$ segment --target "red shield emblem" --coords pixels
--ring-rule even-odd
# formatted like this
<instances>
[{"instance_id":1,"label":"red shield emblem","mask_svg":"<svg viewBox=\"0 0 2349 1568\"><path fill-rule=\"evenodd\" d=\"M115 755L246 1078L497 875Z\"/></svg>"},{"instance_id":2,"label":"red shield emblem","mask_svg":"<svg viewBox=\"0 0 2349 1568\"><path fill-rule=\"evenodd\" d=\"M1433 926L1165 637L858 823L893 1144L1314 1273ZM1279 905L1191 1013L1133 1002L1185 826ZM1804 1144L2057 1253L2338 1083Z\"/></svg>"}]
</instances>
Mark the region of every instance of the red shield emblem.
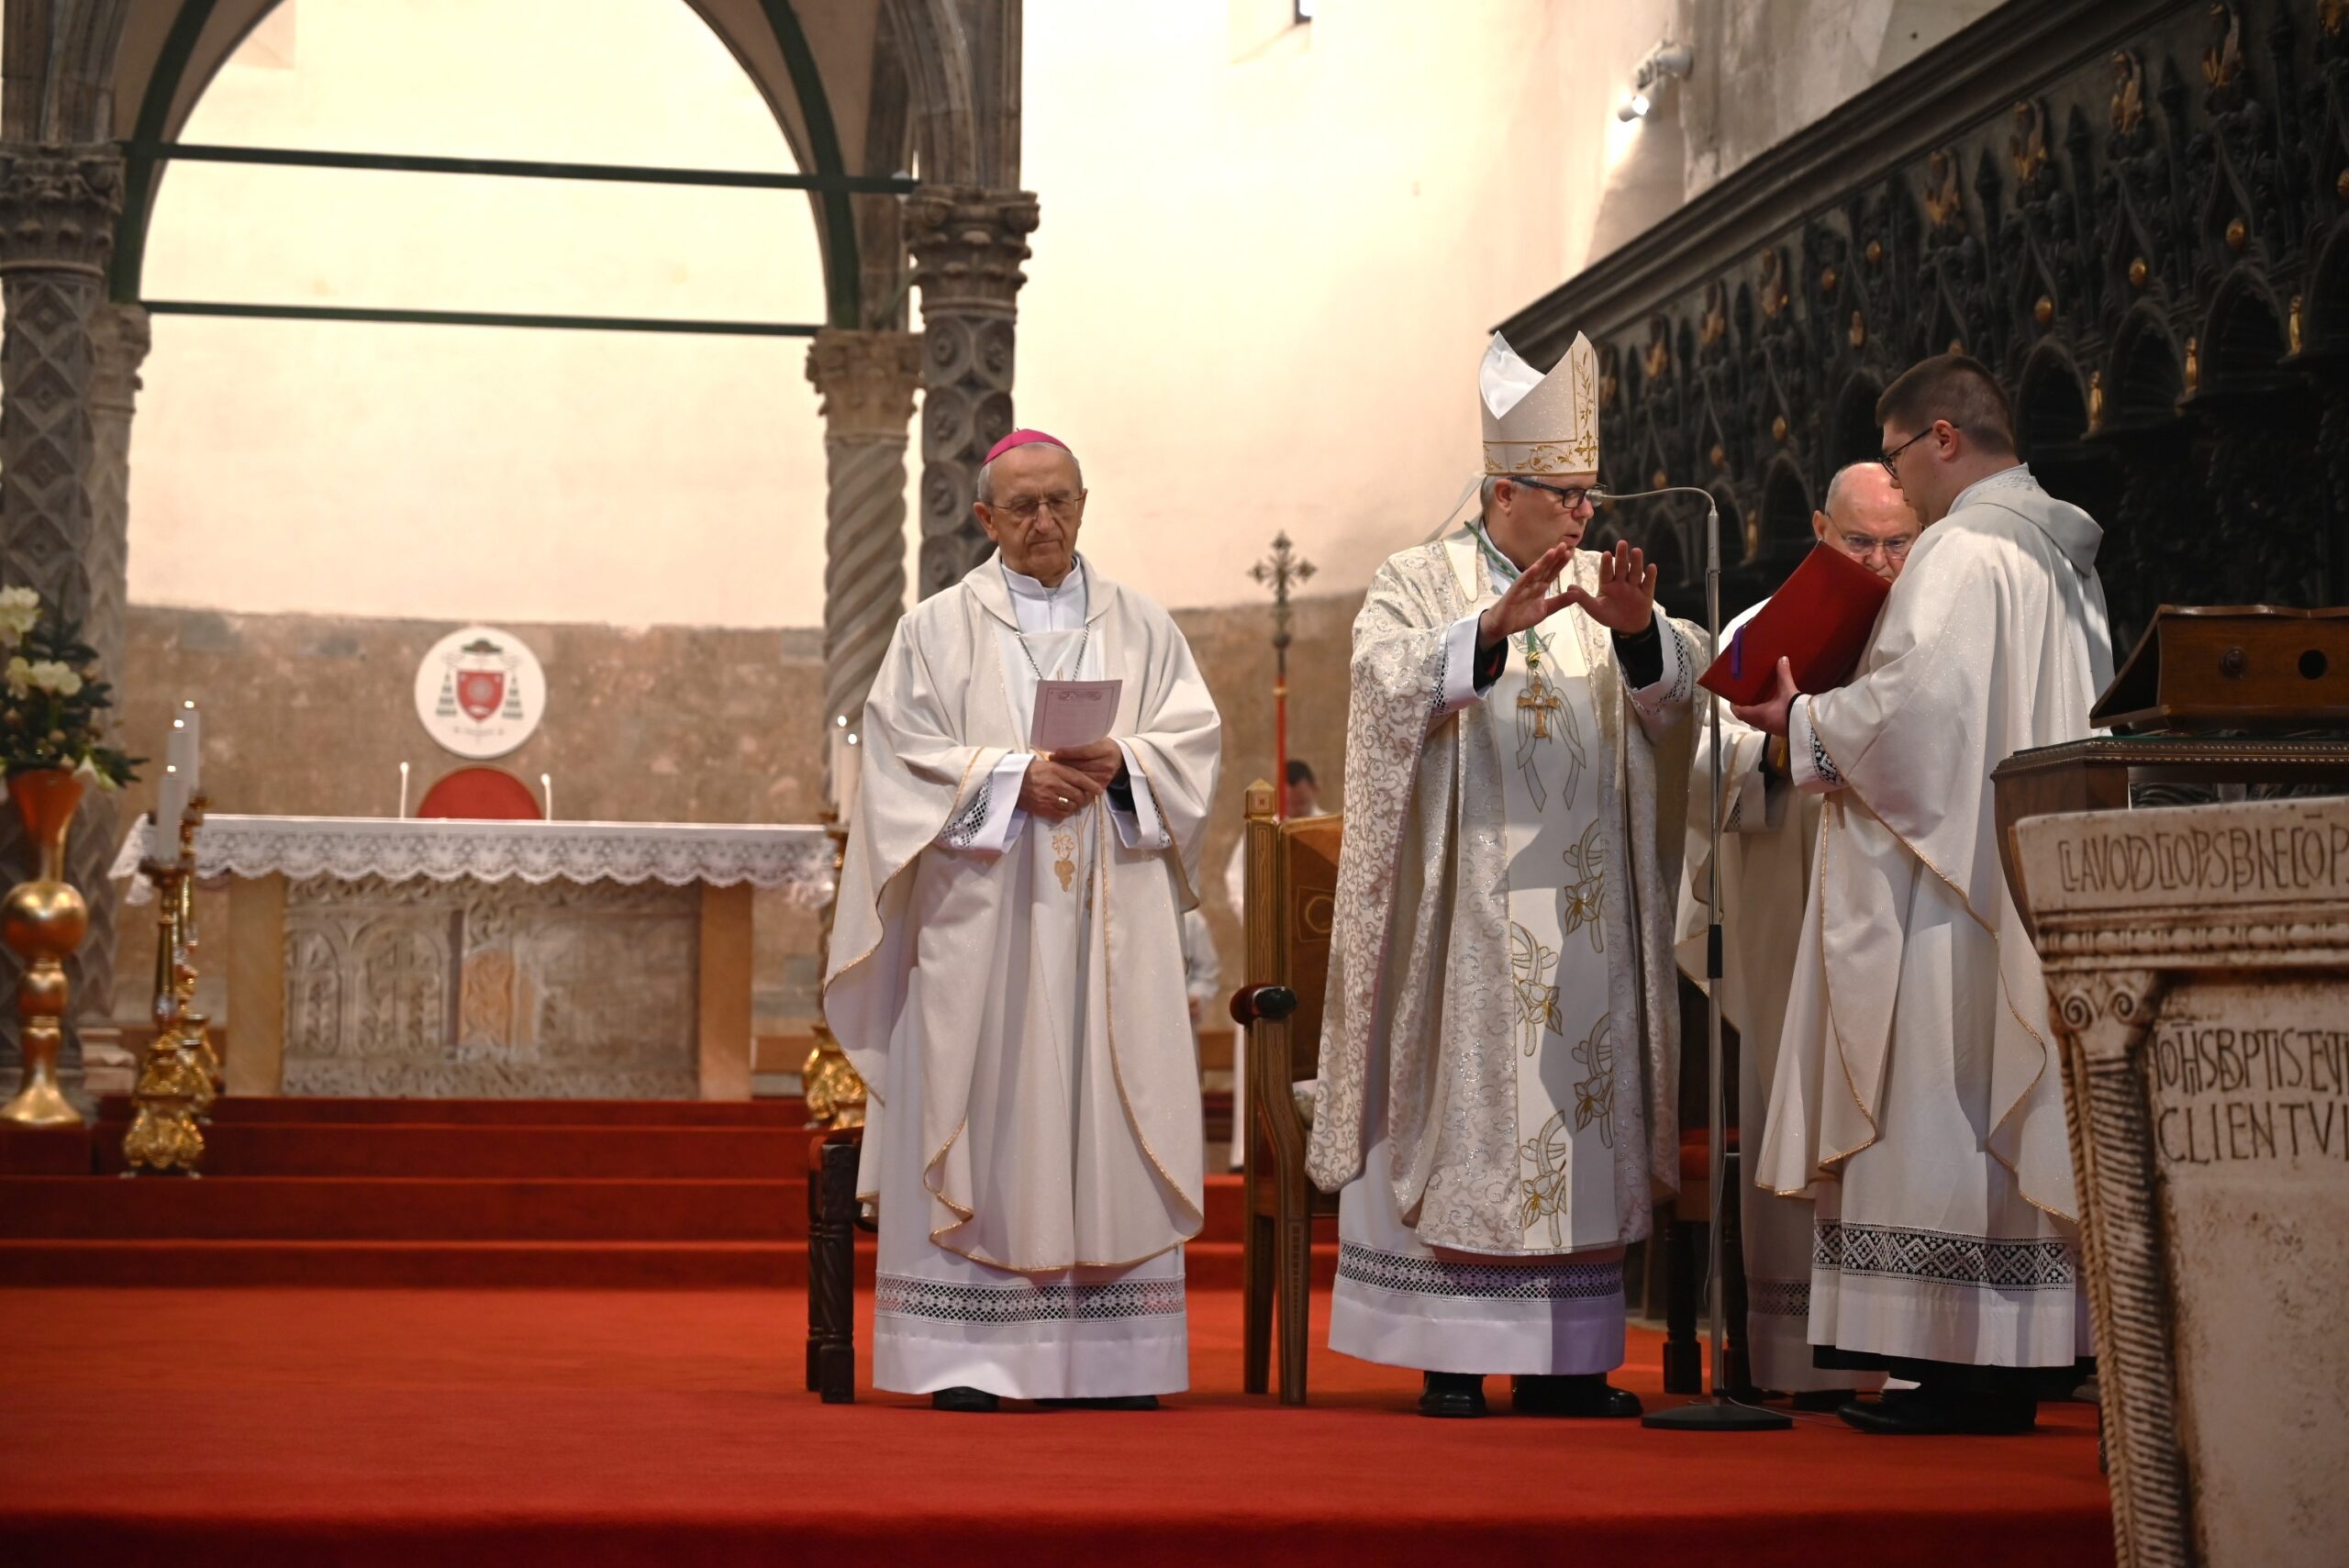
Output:
<instances>
[{"instance_id":1,"label":"red shield emblem","mask_svg":"<svg viewBox=\"0 0 2349 1568\"><path fill-rule=\"evenodd\" d=\"M456 695L459 706L465 714L477 723L486 721L497 713L504 698L506 677L504 670L461 670L456 673Z\"/></svg>"}]
</instances>

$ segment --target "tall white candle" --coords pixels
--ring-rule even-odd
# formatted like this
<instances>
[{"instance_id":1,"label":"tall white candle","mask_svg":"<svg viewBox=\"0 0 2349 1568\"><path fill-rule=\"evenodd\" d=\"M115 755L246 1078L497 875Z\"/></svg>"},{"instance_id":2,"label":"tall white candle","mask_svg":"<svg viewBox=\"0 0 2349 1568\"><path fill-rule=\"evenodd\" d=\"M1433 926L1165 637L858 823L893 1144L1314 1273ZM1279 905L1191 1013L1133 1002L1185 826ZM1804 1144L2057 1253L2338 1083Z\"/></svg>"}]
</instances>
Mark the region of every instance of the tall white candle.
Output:
<instances>
[{"instance_id":1,"label":"tall white candle","mask_svg":"<svg viewBox=\"0 0 2349 1568\"><path fill-rule=\"evenodd\" d=\"M410 764L404 761L399 765L400 780L397 816L403 820L407 817L410 769Z\"/></svg>"},{"instance_id":2,"label":"tall white candle","mask_svg":"<svg viewBox=\"0 0 2349 1568\"><path fill-rule=\"evenodd\" d=\"M550 773L542 773L540 778L546 819L552 821L554 817L551 791L551 781Z\"/></svg>"},{"instance_id":3,"label":"tall white candle","mask_svg":"<svg viewBox=\"0 0 2349 1568\"><path fill-rule=\"evenodd\" d=\"M180 824L184 815L189 795L185 778L172 762L167 761L160 786L158 802L149 838L149 855L158 861L176 860L178 853Z\"/></svg>"},{"instance_id":4,"label":"tall white candle","mask_svg":"<svg viewBox=\"0 0 2349 1568\"><path fill-rule=\"evenodd\" d=\"M184 700L181 715L174 721L173 739L183 739L183 754L167 759L177 763L185 779L188 796L192 799L202 795L201 767L200 716L194 700Z\"/></svg>"},{"instance_id":5,"label":"tall white candle","mask_svg":"<svg viewBox=\"0 0 2349 1568\"><path fill-rule=\"evenodd\" d=\"M836 774L839 818L844 828L852 822L861 784L862 750L859 735L850 731L842 751L843 761L841 772Z\"/></svg>"}]
</instances>

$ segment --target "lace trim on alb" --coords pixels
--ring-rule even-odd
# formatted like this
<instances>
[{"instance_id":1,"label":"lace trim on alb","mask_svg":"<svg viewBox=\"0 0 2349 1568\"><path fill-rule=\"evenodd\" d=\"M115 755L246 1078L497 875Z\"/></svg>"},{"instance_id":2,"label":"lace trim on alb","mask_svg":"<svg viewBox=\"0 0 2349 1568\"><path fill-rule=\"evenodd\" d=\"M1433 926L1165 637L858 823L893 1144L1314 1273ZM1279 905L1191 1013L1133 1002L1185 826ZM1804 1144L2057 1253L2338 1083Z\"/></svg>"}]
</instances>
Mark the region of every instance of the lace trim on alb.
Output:
<instances>
[{"instance_id":1,"label":"lace trim on alb","mask_svg":"<svg viewBox=\"0 0 2349 1568\"><path fill-rule=\"evenodd\" d=\"M2069 1246L2060 1239L2001 1239L1821 1220L1814 1221L1814 1266L1820 1269L1942 1284L2014 1290L2070 1289L2076 1284L2076 1266Z\"/></svg>"},{"instance_id":2,"label":"lace trim on alb","mask_svg":"<svg viewBox=\"0 0 2349 1568\"><path fill-rule=\"evenodd\" d=\"M875 1310L877 1315L993 1325L1008 1325L1054 1321L1100 1321L1152 1317L1182 1317L1186 1311L1184 1282L1178 1279L1121 1280L1096 1283L1062 1281L994 1284L957 1284L885 1274L876 1279Z\"/></svg>"}]
</instances>

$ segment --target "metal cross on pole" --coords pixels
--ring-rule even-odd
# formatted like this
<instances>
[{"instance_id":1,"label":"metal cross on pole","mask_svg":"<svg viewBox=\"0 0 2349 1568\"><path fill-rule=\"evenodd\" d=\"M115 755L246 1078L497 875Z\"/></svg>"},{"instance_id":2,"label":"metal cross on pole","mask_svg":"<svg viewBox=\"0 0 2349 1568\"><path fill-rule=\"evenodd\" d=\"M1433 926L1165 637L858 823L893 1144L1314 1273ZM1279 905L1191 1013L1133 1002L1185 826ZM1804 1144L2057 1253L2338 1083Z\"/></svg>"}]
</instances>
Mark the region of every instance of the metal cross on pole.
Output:
<instances>
[{"instance_id":1,"label":"metal cross on pole","mask_svg":"<svg viewBox=\"0 0 2349 1568\"><path fill-rule=\"evenodd\" d=\"M1287 799L1287 701L1286 656L1291 641L1291 589L1309 579L1317 570L1311 562L1296 554L1292 543L1284 531L1275 535L1270 557L1250 568L1250 575L1258 583L1270 588L1274 596L1275 631L1272 640L1275 654L1275 793L1279 817L1286 820Z\"/></svg>"}]
</instances>

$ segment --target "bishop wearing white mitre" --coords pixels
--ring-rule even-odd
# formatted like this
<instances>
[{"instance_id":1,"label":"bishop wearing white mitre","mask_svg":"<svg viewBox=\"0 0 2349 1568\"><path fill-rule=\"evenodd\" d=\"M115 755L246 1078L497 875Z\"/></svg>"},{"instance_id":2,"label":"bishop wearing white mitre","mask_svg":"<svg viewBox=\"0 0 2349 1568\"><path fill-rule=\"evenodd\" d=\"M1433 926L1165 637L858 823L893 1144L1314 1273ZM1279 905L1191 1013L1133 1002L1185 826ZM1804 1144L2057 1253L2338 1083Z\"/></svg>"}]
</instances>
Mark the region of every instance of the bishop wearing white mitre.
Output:
<instances>
[{"instance_id":1,"label":"bishop wearing white mitre","mask_svg":"<svg viewBox=\"0 0 2349 1568\"><path fill-rule=\"evenodd\" d=\"M1636 1415L1638 1398L1604 1382L1625 1354L1623 1248L1648 1233L1653 1202L1677 1185L1677 1006L1671 940L1700 635L1653 612L1654 573L1637 550L1577 550L1591 518L1598 458L1596 352L1581 337L1546 378L1495 338L1481 366L1485 463L1480 517L1448 538L1392 556L1376 573L1354 628L1346 773L1348 798L1309 1169L1324 1190L1341 1190L1340 1263L1330 1331L1333 1349L1425 1373L1422 1413L1482 1416L1484 1373L1513 1373L1519 1412L1588 1416Z\"/></svg>"},{"instance_id":2,"label":"bishop wearing white mitre","mask_svg":"<svg viewBox=\"0 0 2349 1568\"><path fill-rule=\"evenodd\" d=\"M1982 364L1954 353L1921 361L1889 385L1877 405L1885 462L1924 525L1852 680L1838 690L1800 697L1782 662L1776 695L1737 717L1788 741L1793 782L1825 801L1755 1182L1816 1199L1809 1338L1821 1364L1880 1368L1920 1386L1840 1410L1854 1426L1883 1433L2019 1431L2033 1424L2038 1396L2069 1388L2087 1337L2078 1274L2077 1202L2041 962L2001 874L1990 772L2017 751L2086 738L2091 705L2113 674L2105 601L2094 564L2102 533L2087 513L2045 493L2018 459L2005 394Z\"/></svg>"},{"instance_id":3,"label":"bishop wearing white mitre","mask_svg":"<svg viewBox=\"0 0 2349 1568\"><path fill-rule=\"evenodd\" d=\"M1723 920L1722 1015L1739 1035L1739 1141L1748 1150L1761 1147L1823 796L1793 789L1782 742L1738 720L1722 706L1721 896ZM1792 1395L1799 1406L1831 1408L1879 1380L1874 1373L1818 1369L1808 1339L1813 1235L1811 1205L1807 1199L1777 1196L1750 1183L1742 1184L1742 1243L1746 1285L1746 1340L1753 1383ZM1887 581L1897 580L1920 528L1907 499L1877 461L1866 460L1836 472L1812 520L1814 538ZM1713 786L1703 699L1689 787L1688 872L1680 893L1679 954L1683 970L1702 984L1709 900L1710 839L1705 815ZM1724 646L1769 602L1765 598L1723 627Z\"/></svg>"},{"instance_id":4,"label":"bishop wearing white mitre","mask_svg":"<svg viewBox=\"0 0 2349 1568\"><path fill-rule=\"evenodd\" d=\"M874 1384L956 1410L993 1410L1002 1396L1141 1408L1188 1385L1182 1244L1202 1226L1203 1129L1179 920L1191 906L1219 758L1219 718L1183 637L1160 606L1096 573L1075 548L1086 496L1076 458L1052 437L1016 430L993 449L978 478L976 514L998 550L955 586L923 601L899 623L865 707L863 775L842 872L825 992L826 1018L871 1091L858 1191L879 1204ZM1043 755L1030 748L1038 684L1070 680L1121 682L1108 739Z\"/></svg>"}]
</instances>

